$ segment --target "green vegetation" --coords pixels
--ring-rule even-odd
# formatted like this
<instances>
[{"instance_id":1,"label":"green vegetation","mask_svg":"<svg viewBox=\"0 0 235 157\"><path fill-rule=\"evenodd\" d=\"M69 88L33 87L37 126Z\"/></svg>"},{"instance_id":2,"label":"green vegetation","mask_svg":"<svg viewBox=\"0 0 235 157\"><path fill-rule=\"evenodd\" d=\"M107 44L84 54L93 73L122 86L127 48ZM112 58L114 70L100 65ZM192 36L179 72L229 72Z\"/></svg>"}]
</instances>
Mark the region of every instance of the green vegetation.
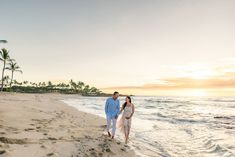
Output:
<instances>
[{"instance_id":1,"label":"green vegetation","mask_svg":"<svg viewBox=\"0 0 235 157\"><path fill-rule=\"evenodd\" d=\"M46 82L48 83L42 82L36 83L28 81L19 82L13 78L16 71L17 72L23 73L21 69L17 64L15 60L10 57L10 54L8 50L4 48L3 47L0 51L0 63L1 61L3 66L2 69L2 73L0 83L1 91L11 92L32 93L54 93L75 94L80 94L86 96L97 96L104 95L104 93L98 89L94 87L91 87L83 82L80 81L76 82L71 79L68 84L64 83L53 84L51 81ZM0 43L7 43L7 41L5 40L0 40ZM11 77L9 77L6 73L7 71L10 72Z\"/></svg>"},{"instance_id":2,"label":"green vegetation","mask_svg":"<svg viewBox=\"0 0 235 157\"><path fill-rule=\"evenodd\" d=\"M104 94L98 89L94 87L91 87L80 81L76 82L72 80L67 84L66 83L62 83L54 84L50 81L46 82L41 82L37 83L26 81L21 82L17 82L15 79L12 83L12 86L9 85L5 90L10 92L10 91L14 92L29 93L54 93L73 94L80 94L86 96L99 96Z\"/></svg>"}]
</instances>

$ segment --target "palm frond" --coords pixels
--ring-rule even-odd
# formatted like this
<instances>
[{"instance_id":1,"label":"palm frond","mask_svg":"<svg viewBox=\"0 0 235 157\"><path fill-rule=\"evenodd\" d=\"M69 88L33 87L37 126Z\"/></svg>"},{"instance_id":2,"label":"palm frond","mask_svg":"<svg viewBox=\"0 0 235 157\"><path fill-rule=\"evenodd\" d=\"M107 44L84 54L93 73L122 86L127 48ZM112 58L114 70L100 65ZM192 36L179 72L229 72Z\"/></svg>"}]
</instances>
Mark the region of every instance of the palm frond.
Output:
<instances>
[{"instance_id":1,"label":"palm frond","mask_svg":"<svg viewBox=\"0 0 235 157\"><path fill-rule=\"evenodd\" d=\"M21 70L15 70L16 72L20 72L22 75L23 71Z\"/></svg>"},{"instance_id":2,"label":"palm frond","mask_svg":"<svg viewBox=\"0 0 235 157\"><path fill-rule=\"evenodd\" d=\"M0 43L8 43L8 41L6 40L0 40Z\"/></svg>"},{"instance_id":3,"label":"palm frond","mask_svg":"<svg viewBox=\"0 0 235 157\"><path fill-rule=\"evenodd\" d=\"M9 62L15 62L15 59L9 59Z\"/></svg>"},{"instance_id":4,"label":"palm frond","mask_svg":"<svg viewBox=\"0 0 235 157\"><path fill-rule=\"evenodd\" d=\"M1 58L0 56L1 60L9 60L10 59L9 52L7 49L3 48L2 48L0 52Z\"/></svg>"}]
</instances>

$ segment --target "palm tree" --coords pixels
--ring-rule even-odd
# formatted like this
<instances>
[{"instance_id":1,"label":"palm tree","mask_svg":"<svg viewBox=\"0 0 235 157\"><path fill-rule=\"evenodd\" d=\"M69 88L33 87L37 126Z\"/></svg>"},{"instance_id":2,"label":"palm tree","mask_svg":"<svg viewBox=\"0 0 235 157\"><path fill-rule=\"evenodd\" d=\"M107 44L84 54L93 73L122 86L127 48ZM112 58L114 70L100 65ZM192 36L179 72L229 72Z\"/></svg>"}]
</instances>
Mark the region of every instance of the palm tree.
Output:
<instances>
[{"instance_id":1,"label":"palm tree","mask_svg":"<svg viewBox=\"0 0 235 157\"><path fill-rule=\"evenodd\" d=\"M21 85L20 86L24 84L24 82L17 82L17 80L13 80L13 84L17 85Z\"/></svg>"},{"instance_id":2,"label":"palm tree","mask_svg":"<svg viewBox=\"0 0 235 157\"><path fill-rule=\"evenodd\" d=\"M85 85L85 83L80 81L77 83L78 88L80 92L82 91Z\"/></svg>"},{"instance_id":3,"label":"palm tree","mask_svg":"<svg viewBox=\"0 0 235 157\"><path fill-rule=\"evenodd\" d=\"M4 76L3 80L5 87L9 82L10 78L7 74L7 76Z\"/></svg>"},{"instance_id":4,"label":"palm tree","mask_svg":"<svg viewBox=\"0 0 235 157\"><path fill-rule=\"evenodd\" d=\"M42 82L42 86L45 87L46 85L46 83L44 82Z\"/></svg>"},{"instance_id":5,"label":"palm tree","mask_svg":"<svg viewBox=\"0 0 235 157\"><path fill-rule=\"evenodd\" d=\"M14 60L10 60L9 64L8 62L8 67L4 68L11 71L11 77L10 86L11 88L14 76L14 72L18 72L23 73L21 69L20 71L20 67L16 64L18 63L14 62Z\"/></svg>"},{"instance_id":6,"label":"palm tree","mask_svg":"<svg viewBox=\"0 0 235 157\"><path fill-rule=\"evenodd\" d=\"M4 48L0 51L0 61L3 61L2 78L1 91L3 91L4 82L3 77L4 79L4 74L6 63L10 58L9 53L9 51Z\"/></svg>"},{"instance_id":7,"label":"palm tree","mask_svg":"<svg viewBox=\"0 0 235 157\"><path fill-rule=\"evenodd\" d=\"M95 87L91 87L90 90L90 92L95 93L97 93L98 89Z\"/></svg>"},{"instance_id":8,"label":"palm tree","mask_svg":"<svg viewBox=\"0 0 235 157\"><path fill-rule=\"evenodd\" d=\"M28 84L28 81L23 81L23 84L26 85Z\"/></svg>"},{"instance_id":9,"label":"palm tree","mask_svg":"<svg viewBox=\"0 0 235 157\"><path fill-rule=\"evenodd\" d=\"M0 40L0 43L7 43L9 41L5 40Z\"/></svg>"},{"instance_id":10,"label":"palm tree","mask_svg":"<svg viewBox=\"0 0 235 157\"><path fill-rule=\"evenodd\" d=\"M71 79L69 83L71 87L71 89L73 89L76 93L77 89L77 84Z\"/></svg>"},{"instance_id":11,"label":"palm tree","mask_svg":"<svg viewBox=\"0 0 235 157\"><path fill-rule=\"evenodd\" d=\"M56 85L58 88L62 88L62 89L67 87L68 86L64 83L60 83Z\"/></svg>"},{"instance_id":12,"label":"palm tree","mask_svg":"<svg viewBox=\"0 0 235 157\"><path fill-rule=\"evenodd\" d=\"M87 95L90 91L90 86L89 85L85 85L84 89L83 90L83 94Z\"/></svg>"},{"instance_id":13,"label":"palm tree","mask_svg":"<svg viewBox=\"0 0 235 157\"><path fill-rule=\"evenodd\" d=\"M53 87L53 85L51 81L48 81L48 87Z\"/></svg>"}]
</instances>

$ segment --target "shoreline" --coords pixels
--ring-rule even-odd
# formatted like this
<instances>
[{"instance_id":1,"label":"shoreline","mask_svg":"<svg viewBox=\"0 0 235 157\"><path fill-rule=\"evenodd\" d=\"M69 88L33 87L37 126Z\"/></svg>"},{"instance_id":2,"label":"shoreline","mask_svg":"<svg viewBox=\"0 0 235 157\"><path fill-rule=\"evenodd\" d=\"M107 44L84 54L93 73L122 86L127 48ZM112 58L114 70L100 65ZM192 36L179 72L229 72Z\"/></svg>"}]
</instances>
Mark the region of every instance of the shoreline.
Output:
<instances>
[{"instance_id":1,"label":"shoreline","mask_svg":"<svg viewBox=\"0 0 235 157\"><path fill-rule=\"evenodd\" d=\"M131 157L135 156L135 153L118 140L110 140L104 133L106 123L104 118L77 110L77 109L66 104L60 100L68 98L79 98L79 95L49 94L39 94L5 93L0 93L0 157L6 157L10 156L25 157L59 156L64 157L68 156L87 157L91 156L104 157L118 157L120 156Z\"/></svg>"}]
</instances>

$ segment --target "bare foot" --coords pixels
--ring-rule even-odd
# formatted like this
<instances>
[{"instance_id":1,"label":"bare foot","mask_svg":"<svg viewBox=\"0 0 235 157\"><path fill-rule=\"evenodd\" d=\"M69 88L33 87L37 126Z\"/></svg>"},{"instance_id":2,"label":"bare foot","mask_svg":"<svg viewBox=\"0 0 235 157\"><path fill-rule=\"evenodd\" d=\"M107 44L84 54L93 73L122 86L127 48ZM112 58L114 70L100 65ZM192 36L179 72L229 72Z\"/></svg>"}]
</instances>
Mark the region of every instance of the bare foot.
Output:
<instances>
[{"instance_id":1,"label":"bare foot","mask_svg":"<svg viewBox=\"0 0 235 157\"><path fill-rule=\"evenodd\" d=\"M129 143L128 142L127 138L125 141L125 144Z\"/></svg>"}]
</instances>

